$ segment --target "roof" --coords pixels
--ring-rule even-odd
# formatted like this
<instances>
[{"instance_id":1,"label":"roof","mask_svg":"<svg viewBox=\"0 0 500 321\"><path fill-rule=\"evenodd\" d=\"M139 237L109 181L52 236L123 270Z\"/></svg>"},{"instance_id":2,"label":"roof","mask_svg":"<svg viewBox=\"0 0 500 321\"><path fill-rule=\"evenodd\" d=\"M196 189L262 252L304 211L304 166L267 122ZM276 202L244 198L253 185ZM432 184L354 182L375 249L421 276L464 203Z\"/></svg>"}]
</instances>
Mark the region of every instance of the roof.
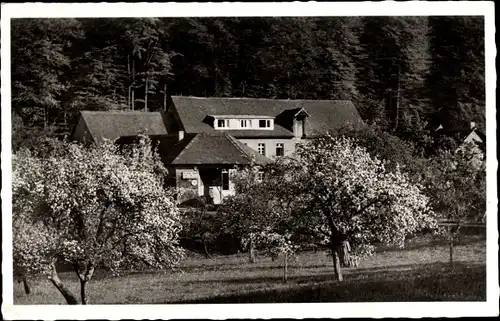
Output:
<instances>
[{"instance_id":1,"label":"roof","mask_svg":"<svg viewBox=\"0 0 500 321\"><path fill-rule=\"evenodd\" d=\"M476 144L484 153L486 150L486 138L485 134L481 131L475 128L474 128L464 140L464 143L472 143Z\"/></svg>"},{"instance_id":2,"label":"roof","mask_svg":"<svg viewBox=\"0 0 500 321\"><path fill-rule=\"evenodd\" d=\"M122 136L129 136L141 134L148 135L158 135L167 134L166 129L161 112L127 111L81 111L81 116L85 122L90 133L96 142L100 142L104 138L114 140Z\"/></svg>"},{"instance_id":3,"label":"roof","mask_svg":"<svg viewBox=\"0 0 500 321\"><path fill-rule=\"evenodd\" d=\"M227 133L215 133L200 133L194 134L190 133L186 133L180 142L177 135L163 135L151 136L153 145L157 147L160 156L163 162L167 165L248 165L253 161L257 164L264 164L272 161L271 160L245 145ZM118 143L129 143L135 141L137 136L121 137Z\"/></svg>"},{"instance_id":4,"label":"roof","mask_svg":"<svg viewBox=\"0 0 500 321\"><path fill-rule=\"evenodd\" d=\"M249 115L259 115L267 117L276 117L274 130L227 130L235 137L294 137L291 126L294 115L302 109L309 115L307 122L308 135L312 136L333 131L347 125L357 126L363 124L358 112L350 100L283 100L252 98L217 98L211 97L207 98L178 96L172 96L172 101L178 113L185 130L189 133L207 133L225 130L216 130L205 120L208 115L231 115L243 117Z\"/></svg>"},{"instance_id":5,"label":"roof","mask_svg":"<svg viewBox=\"0 0 500 321\"><path fill-rule=\"evenodd\" d=\"M481 130L477 129L475 129L475 133L476 133L483 143L486 143L486 136Z\"/></svg>"},{"instance_id":6,"label":"roof","mask_svg":"<svg viewBox=\"0 0 500 321\"><path fill-rule=\"evenodd\" d=\"M171 164L175 165L188 164L250 164L253 160L258 164L265 164L270 160L252 149L246 146L227 133L202 133L195 135L181 152L175 158Z\"/></svg>"},{"instance_id":7,"label":"roof","mask_svg":"<svg viewBox=\"0 0 500 321\"><path fill-rule=\"evenodd\" d=\"M294 115L294 117L295 117L303 113L304 114L308 116L310 116L304 108L300 108Z\"/></svg>"},{"instance_id":8,"label":"roof","mask_svg":"<svg viewBox=\"0 0 500 321\"><path fill-rule=\"evenodd\" d=\"M475 143L481 150L486 151L486 136L483 131L476 127L472 128L458 127L460 126L450 129L443 128L440 124L440 129L433 131L435 136L446 135L455 138L464 143L469 142Z\"/></svg>"}]
</instances>

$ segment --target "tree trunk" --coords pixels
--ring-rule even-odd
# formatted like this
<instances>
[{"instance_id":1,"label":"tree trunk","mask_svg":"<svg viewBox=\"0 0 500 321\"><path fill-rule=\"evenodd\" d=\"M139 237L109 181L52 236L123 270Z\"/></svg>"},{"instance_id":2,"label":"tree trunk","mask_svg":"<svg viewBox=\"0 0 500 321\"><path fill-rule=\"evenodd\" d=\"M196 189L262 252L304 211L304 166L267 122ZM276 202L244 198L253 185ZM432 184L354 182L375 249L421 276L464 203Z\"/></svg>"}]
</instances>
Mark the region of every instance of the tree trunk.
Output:
<instances>
[{"instance_id":1,"label":"tree trunk","mask_svg":"<svg viewBox=\"0 0 500 321\"><path fill-rule=\"evenodd\" d=\"M398 128L399 124L399 111L400 91L400 67L398 63L397 68L397 81L396 100L395 116L394 125L394 130L395 132Z\"/></svg>"},{"instance_id":2,"label":"tree trunk","mask_svg":"<svg viewBox=\"0 0 500 321\"><path fill-rule=\"evenodd\" d=\"M250 234L249 247L249 261L250 263L254 263L255 262L255 258L254 247L253 233Z\"/></svg>"},{"instance_id":3,"label":"tree trunk","mask_svg":"<svg viewBox=\"0 0 500 321\"><path fill-rule=\"evenodd\" d=\"M148 90L148 82L149 78L147 74L146 73L145 85L145 89L144 106L144 111L147 112L147 106Z\"/></svg>"},{"instance_id":4,"label":"tree trunk","mask_svg":"<svg viewBox=\"0 0 500 321\"><path fill-rule=\"evenodd\" d=\"M285 251L284 255L283 270L283 279L284 283L287 283L287 254Z\"/></svg>"},{"instance_id":5,"label":"tree trunk","mask_svg":"<svg viewBox=\"0 0 500 321\"><path fill-rule=\"evenodd\" d=\"M25 292L25 294L29 295L31 292L31 288L29 284L26 276L23 276L22 280Z\"/></svg>"},{"instance_id":6,"label":"tree trunk","mask_svg":"<svg viewBox=\"0 0 500 321\"><path fill-rule=\"evenodd\" d=\"M80 281L80 289L81 301L83 305L85 305L89 304L89 300L86 291L86 287L88 283L92 277L93 276L94 268L93 264L89 262L85 266L85 275L84 273L80 273L78 264L74 264L74 269Z\"/></svg>"},{"instance_id":7,"label":"tree trunk","mask_svg":"<svg viewBox=\"0 0 500 321\"><path fill-rule=\"evenodd\" d=\"M340 258L343 245L342 238L338 230L334 224L332 217L327 215L326 217L330 228L331 233L330 238L330 247L333 261L335 276L338 281L343 281L343 277L341 267L341 263Z\"/></svg>"},{"instance_id":8,"label":"tree trunk","mask_svg":"<svg viewBox=\"0 0 500 321\"><path fill-rule=\"evenodd\" d=\"M453 234L450 239L449 248L450 264L453 268L454 261L453 263L453 257L454 243L454 239Z\"/></svg>"},{"instance_id":9,"label":"tree trunk","mask_svg":"<svg viewBox=\"0 0 500 321\"><path fill-rule=\"evenodd\" d=\"M135 59L132 59L132 83L131 85L132 89L132 93L131 102L132 112L135 108L135 91L133 87L135 84Z\"/></svg>"},{"instance_id":10,"label":"tree trunk","mask_svg":"<svg viewBox=\"0 0 500 321\"><path fill-rule=\"evenodd\" d=\"M48 107L44 106L44 128L47 128L48 126Z\"/></svg>"},{"instance_id":11,"label":"tree trunk","mask_svg":"<svg viewBox=\"0 0 500 321\"><path fill-rule=\"evenodd\" d=\"M128 92L127 100L127 104L128 110L131 110L131 91L132 83L131 79L132 79L131 75L130 60L130 55L127 55L127 69L129 81Z\"/></svg>"},{"instance_id":12,"label":"tree trunk","mask_svg":"<svg viewBox=\"0 0 500 321\"><path fill-rule=\"evenodd\" d=\"M131 110L131 86L129 86L128 89L127 104L128 111L129 110Z\"/></svg>"},{"instance_id":13,"label":"tree trunk","mask_svg":"<svg viewBox=\"0 0 500 321\"><path fill-rule=\"evenodd\" d=\"M343 281L343 277L341 267L340 258L339 247L335 246L332 246L331 249L333 262L334 268L335 276L338 281Z\"/></svg>"},{"instance_id":14,"label":"tree trunk","mask_svg":"<svg viewBox=\"0 0 500 321\"><path fill-rule=\"evenodd\" d=\"M134 111L135 107L135 92L133 88L132 87L131 101L132 111Z\"/></svg>"},{"instance_id":15,"label":"tree trunk","mask_svg":"<svg viewBox=\"0 0 500 321\"><path fill-rule=\"evenodd\" d=\"M71 292L62 282L59 278L56 270L55 263L52 263L50 267L51 271L51 275L48 277L52 284L56 287L66 300L68 304L72 305L76 305L79 303L78 302L75 296Z\"/></svg>"},{"instance_id":16,"label":"tree trunk","mask_svg":"<svg viewBox=\"0 0 500 321\"><path fill-rule=\"evenodd\" d=\"M357 266L357 263L350 253L351 252L350 245L348 241L343 241L341 246L340 249L341 249L339 255L340 253L341 266L344 267L352 267Z\"/></svg>"},{"instance_id":17,"label":"tree trunk","mask_svg":"<svg viewBox=\"0 0 500 321\"><path fill-rule=\"evenodd\" d=\"M205 257L208 258L210 257L210 255L208 251L205 239L205 237L203 234L201 237L201 241L203 246Z\"/></svg>"},{"instance_id":18,"label":"tree trunk","mask_svg":"<svg viewBox=\"0 0 500 321\"><path fill-rule=\"evenodd\" d=\"M166 112L167 110L167 91L166 84L164 84L164 107L163 111Z\"/></svg>"},{"instance_id":19,"label":"tree trunk","mask_svg":"<svg viewBox=\"0 0 500 321\"><path fill-rule=\"evenodd\" d=\"M82 305L87 305L88 303L88 298L86 293L86 289L87 281L83 280L84 281L80 281L81 288L80 289L81 295L81 299Z\"/></svg>"}]
</instances>

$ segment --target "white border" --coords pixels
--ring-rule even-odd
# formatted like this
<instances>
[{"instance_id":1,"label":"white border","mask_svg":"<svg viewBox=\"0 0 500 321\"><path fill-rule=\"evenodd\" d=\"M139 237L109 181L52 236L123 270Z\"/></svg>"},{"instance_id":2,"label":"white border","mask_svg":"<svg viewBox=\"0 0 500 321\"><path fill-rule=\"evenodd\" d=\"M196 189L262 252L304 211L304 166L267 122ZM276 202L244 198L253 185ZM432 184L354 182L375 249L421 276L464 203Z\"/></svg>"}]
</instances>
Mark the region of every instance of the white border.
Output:
<instances>
[{"instance_id":1,"label":"white border","mask_svg":"<svg viewBox=\"0 0 500 321\"><path fill-rule=\"evenodd\" d=\"M495 39L494 2L434 2L412 1L403 2L287 3L153 3L134 4L128 3L63 4L51 3L1 4L1 80L2 152L1 156L2 178L2 264L3 294L2 313L5 319L82 319L95 318L118 319L188 318L192 319L205 318L219 319L232 318L276 318L393 317L433 317L494 316L499 314L498 300L499 296L498 278L497 183L495 174L497 169L496 144L495 92L496 86L495 58L496 54ZM139 17L222 16L350 16L375 15L481 15L485 17L486 97L487 173L487 211L488 215L487 238L487 302L419 303L346 303L275 304L177 305L154 305L60 306L12 306L13 299L11 223L11 201L11 187L10 86L10 19L19 17Z\"/></svg>"},{"instance_id":2,"label":"white border","mask_svg":"<svg viewBox=\"0 0 500 321\"><path fill-rule=\"evenodd\" d=\"M3 4L10 13L10 17L26 18L49 17L96 17L96 12L99 12L99 17L177 17L190 16L194 17L233 16L325 16L400 15L412 16L425 15L483 15L489 11L494 11L493 3L485 1L439 1L431 2L417 1L399 2L386 1L382 2L324 2L250 3L161 3L97 3L93 4L75 3L43 3Z\"/></svg>"}]
</instances>

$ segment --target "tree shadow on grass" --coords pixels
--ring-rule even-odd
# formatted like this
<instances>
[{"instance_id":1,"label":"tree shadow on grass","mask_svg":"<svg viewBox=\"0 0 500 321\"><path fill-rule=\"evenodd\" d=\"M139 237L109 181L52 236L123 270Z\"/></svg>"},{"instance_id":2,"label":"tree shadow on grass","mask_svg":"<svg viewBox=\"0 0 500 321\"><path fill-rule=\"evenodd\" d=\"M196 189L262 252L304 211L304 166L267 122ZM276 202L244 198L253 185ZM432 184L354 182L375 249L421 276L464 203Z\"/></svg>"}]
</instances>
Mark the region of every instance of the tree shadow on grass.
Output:
<instances>
[{"instance_id":1,"label":"tree shadow on grass","mask_svg":"<svg viewBox=\"0 0 500 321\"><path fill-rule=\"evenodd\" d=\"M316 302L394 302L417 301L486 301L486 275L485 266L473 265L471 266L457 262L453 269L446 263L420 264L411 269L393 270L388 269L384 270L376 269L369 274L369 269L355 273L346 273L344 282L332 281L332 274L291 277L286 289L260 290L238 294L233 294L201 299L167 303L275 303L282 302L293 303ZM225 281L233 283L273 283L278 282L279 278L265 277L253 279L235 279ZM218 280L214 282L222 282Z\"/></svg>"},{"instance_id":2,"label":"tree shadow on grass","mask_svg":"<svg viewBox=\"0 0 500 321\"><path fill-rule=\"evenodd\" d=\"M279 268L279 266L267 265L252 264L244 262L237 264L219 264L215 265L211 264L194 266L181 266L180 269L186 273L193 272L197 272L201 270L206 271L236 271L253 270L251 271L257 270L264 269L262 270L270 269L274 269Z\"/></svg>"},{"instance_id":3,"label":"tree shadow on grass","mask_svg":"<svg viewBox=\"0 0 500 321\"><path fill-rule=\"evenodd\" d=\"M240 262L242 263L218 264L202 264L194 266L182 266L178 269L188 273L203 271L243 271L272 270L282 269L281 262L264 262L266 263L257 262L252 264L247 262ZM309 266L298 266L289 263L289 268L324 268L330 266L327 264L323 265Z\"/></svg>"},{"instance_id":4,"label":"tree shadow on grass","mask_svg":"<svg viewBox=\"0 0 500 321\"><path fill-rule=\"evenodd\" d=\"M368 278L375 279L379 279L389 275L392 277L397 276L404 277L413 272L417 274L441 272L449 270L449 263L433 263L420 265L412 264L405 264L386 267L354 268L346 268L342 271L346 277L350 279ZM216 283L220 284L224 283L233 284L257 284L266 283L268 284L279 283L283 280L281 275L277 276L234 278L199 280L192 281L199 284L205 283L206 284ZM299 284L306 284L322 282L334 281L333 266L330 266L331 269L311 275L293 275L293 268L289 268L289 274L288 279L290 283ZM465 269L478 268L480 269L482 265L476 263L462 262L455 262L454 273L459 273ZM283 266L274 267L281 270ZM257 269L252 271L259 271Z\"/></svg>"},{"instance_id":5,"label":"tree shadow on grass","mask_svg":"<svg viewBox=\"0 0 500 321\"><path fill-rule=\"evenodd\" d=\"M231 278L220 280L201 280L193 281L193 283L202 284L241 284L251 284L255 285L264 283L267 284L278 284L282 282L282 276L267 276L263 277L241 278ZM308 276L289 276L290 283L298 284L306 282L307 283L317 282L332 281L333 279L333 273L327 273Z\"/></svg>"},{"instance_id":6,"label":"tree shadow on grass","mask_svg":"<svg viewBox=\"0 0 500 321\"><path fill-rule=\"evenodd\" d=\"M423 241L417 238L417 241L409 240L402 249L398 247L392 246L387 246L381 245L377 247L375 251L376 253L385 252L389 252L408 251L421 249L439 246L448 246L447 242L441 238L437 237L430 237L427 240ZM477 235L475 234L471 236L469 235L460 235L456 242L455 246L462 246L484 242L486 239L486 235Z\"/></svg>"},{"instance_id":7,"label":"tree shadow on grass","mask_svg":"<svg viewBox=\"0 0 500 321\"><path fill-rule=\"evenodd\" d=\"M444 271L449 270L450 266L449 262L433 262L435 263L414 264L405 264L386 266L381 266L361 268L349 268L343 269L350 275L367 275L381 273L396 273L412 271L416 271L423 272L427 270L433 273L440 271ZM457 272L465 270L463 269L479 268L484 267L484 264L466 261L455 261L454 266L454 271Z\"/></svg>"}]
</instances>

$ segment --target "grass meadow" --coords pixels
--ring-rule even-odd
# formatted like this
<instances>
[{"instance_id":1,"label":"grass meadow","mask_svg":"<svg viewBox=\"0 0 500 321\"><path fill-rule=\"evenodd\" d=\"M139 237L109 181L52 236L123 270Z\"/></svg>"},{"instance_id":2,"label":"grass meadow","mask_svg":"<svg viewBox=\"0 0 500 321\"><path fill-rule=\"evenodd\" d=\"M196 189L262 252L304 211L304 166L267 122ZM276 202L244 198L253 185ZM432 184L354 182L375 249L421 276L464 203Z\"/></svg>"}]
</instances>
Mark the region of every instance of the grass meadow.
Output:
<instances>
[{"instance_id":1,"label":"grass meadow","mask_svg":"<svg viewBox=\"0 0 500 321\"><path fill-rule=\"evenodd\" d=\"M255 263L250 264L246 255L240 254L207 258L193 253L173 271L156 272L146 271L117 276L110 275L98 270L88 286L88 292L91 304L139 304L206 303L339 302L457 301L486 301L486 236L470 235L462 237L454 252L455 264L450 267L448 245L428 237L411 239L404 249L380 248L375 255L362 261L357 268L344 268L344 282L333 281L333 269L331 259L327 252L309 252L300 254L295 260L290 260L288 266L288 283L283 283L281 262L262 257ZM65 304L63 297L46 278L31 279L32 292L29 296L25 294L21 283L14 283L14 304ZM75 294L79 294L79 283L74 272L64 272L59 276Z\"/></svg>"}]
</instances>

